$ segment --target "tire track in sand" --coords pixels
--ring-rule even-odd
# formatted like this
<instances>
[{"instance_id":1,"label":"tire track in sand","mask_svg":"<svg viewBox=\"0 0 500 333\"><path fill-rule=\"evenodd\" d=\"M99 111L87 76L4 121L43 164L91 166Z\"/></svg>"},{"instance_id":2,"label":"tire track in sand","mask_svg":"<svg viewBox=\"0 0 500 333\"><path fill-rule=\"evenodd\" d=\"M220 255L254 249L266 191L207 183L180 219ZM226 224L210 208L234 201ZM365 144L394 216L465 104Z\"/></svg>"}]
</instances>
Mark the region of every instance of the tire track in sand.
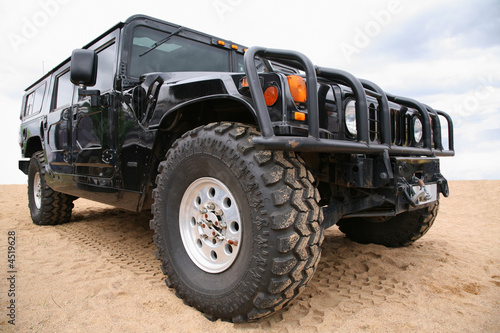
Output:
<instances>
[{"instance_id":1,"label":"tire track in sand","mask_svg":"<svg viewBox=\"0 0 500 333\"><path fill-rule=\"evenodd\" d=\"M417 298L425 285L429 285L430 276L425 276L415 282L414 276L422 270L421 262L433 262L437 269L456 257L449 255L446 250L447 243L427 242L420 242L408 247L400 248L387 248L383 246L371 244L365 245L355 243L346 238L337 228L334 227L325 231L325 238L322 248L322 256L315 273L304 292L287 308L267 319L255 324L244 324L245 329L258 331L262 330L277 329L284 332L293 332L298 327L308 332L315 332L335 329L331 322L337 323L339 328L345 320L363 310L376 308L385 303L397 304L402 307L408 307L407 303L413 298ZM321 325L327 322L331 324L325 327Z\"/></svg>"},{"instance_id":2,"label":"tire track in sand","mask_svg":"<svg viewBox=\"0 0 500 333\"><path fill-rule=\"evenodd\" d=\"M117 265L121 268L131 271L135 274L143 276L146 281L152 284L157 284L164 281L164 276L161 271L159 263L155 257L155 246L152 240L153 233L149 228L149 221L151 216L145 213L136 213L114 208L106 207L102 208L76 209L71 222L66 224L56 226L56 230L64 237L72 240L99 255L112 265Z\"/></svg>"}]
</instances>

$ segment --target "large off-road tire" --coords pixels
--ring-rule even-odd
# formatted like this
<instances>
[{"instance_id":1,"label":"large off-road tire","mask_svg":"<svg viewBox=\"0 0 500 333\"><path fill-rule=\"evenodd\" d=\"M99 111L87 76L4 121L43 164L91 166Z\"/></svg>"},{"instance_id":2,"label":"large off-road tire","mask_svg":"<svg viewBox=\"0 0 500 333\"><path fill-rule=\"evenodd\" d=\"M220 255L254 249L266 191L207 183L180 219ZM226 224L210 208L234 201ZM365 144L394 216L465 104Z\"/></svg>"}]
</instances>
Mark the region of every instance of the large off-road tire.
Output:
<instances>
[{"instance_id":1,"label":"large off-road tire","mask_svg":"<svg viewBox=\"0 0 500 333\"><path fill-rule=\"evenodd\" d=\"M150 226L155 230L154 240L158 248L157 256L162 262L162 270L167 275L166 282L184 302L200 310L211 320L219 319L235 322L251 321L268 315L282 308L298 295L312 277L320 257L320 246L323 239L322 212L318 206L319 193L313 186L313 176L306 169L302 160L293 153L256 150L252 142L252 137L259 134L254 128L239 124L227 123L214 123L188 132L175 142L160 165L154 193L153 219Z\"/></svg>"},{"instance_id":2,"label":"large off-road tire","mask_svg":"<svg viewBox=\"0 0 500 333\"><path fill-rule=\"evenodd\" d=\"M383 222L377 221L376 219L362 218L348 218L340 220L337 224L342 232L350 239L356 242L366 244L371 243L383 245L389 247L399 247L409 245L423 236L428 231L435 221L438 211L439 203L437 200L435 205L413 211L402 213L391 218Z\"/></svg>"},{"instance_id":3,"label":"large off-road tire","mask_svg":"<svg viewBox=\"0 0 500 333\"><path fill-rule=\"evenodd\" d=\"M64 223L70 221L73 205L73 201L77 198L53 190L46 184L45 175L45 161L43 152L37 152L31 157L28 173L28 203L32 220L36 225L54 225Z\"/></svg>"}]
</instances>

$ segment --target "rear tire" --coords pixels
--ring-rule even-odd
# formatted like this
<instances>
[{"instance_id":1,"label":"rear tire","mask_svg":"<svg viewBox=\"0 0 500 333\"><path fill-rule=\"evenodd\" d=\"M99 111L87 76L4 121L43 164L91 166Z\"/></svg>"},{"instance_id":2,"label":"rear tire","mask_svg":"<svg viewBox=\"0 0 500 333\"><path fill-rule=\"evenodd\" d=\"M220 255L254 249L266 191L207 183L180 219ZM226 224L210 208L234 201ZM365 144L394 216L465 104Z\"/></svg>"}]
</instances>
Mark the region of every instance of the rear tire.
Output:
<instances>
[{"instance_id":1,"label":"rear tire","mask_svg":"<svg viewBox=\"0 0 500 333\"><path fill-rule=\"evenodd\" d=\"M389 247L397 247L406 246L411 244L420 238L428 231L435 221L438 212L439 202L437 201L435 205L420 209L399 214L383 222L378 222L365 218L348 218L340 220L337 224L340 230L350 239L356 242L366 244L371 243L383 245Z\"/></svg>"},{"instance_id":2,"label":"rear tire","mask_svg":"<svg viewBox=\"0 0 500 333\"><path fill-rule=\"evenodd\" d=\"M54 225L64 223L70 221L73 205L73 201L75 197L54 191L46 184L45 175L45 161L43 152L40 151L35 153L31 159L28 171L28 203L32 220L34 224L41 225Z\"/></svg>"},{"instance_id":3,"label":"rear tire","mask_svg":"<svg viewBox=\"0 0 500 333\"><path fill-rule=\"evenodd\" d=\"M322 212L318 206L319 194L312 184L312 175L305 168L302 160L293 153L258 151L253 146L252 137L260 134L253 128L239 124L224 123L209 125L190 131L177 140L167 154L165 161L160 164L154 194L155 202L153 208L154 218L150 223L155 232L154 240L158 248L157 255L162 262L162 270L168 276L166 282L187 304L197 308L212 320L220 319L235 322L243 322L265 317L285 306L301 292L312 277L320 257L320 246L323 239Z\"/></svg>"}]
</instances>

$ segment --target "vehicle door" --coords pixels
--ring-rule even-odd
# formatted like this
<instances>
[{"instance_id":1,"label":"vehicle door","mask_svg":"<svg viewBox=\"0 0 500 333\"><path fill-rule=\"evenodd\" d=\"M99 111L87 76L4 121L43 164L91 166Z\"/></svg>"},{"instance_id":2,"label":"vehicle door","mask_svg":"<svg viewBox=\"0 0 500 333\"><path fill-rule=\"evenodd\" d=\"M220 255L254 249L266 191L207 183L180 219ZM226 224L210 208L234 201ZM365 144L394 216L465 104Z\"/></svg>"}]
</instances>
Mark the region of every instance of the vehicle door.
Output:
<instances>
[{"instance_id":1,"label":"vehicle door","mask_svg":"<svg viewBox=\"0 0 500 333\"><path fill-rule=\"evenodd\" d=\"M102 186L112 186L110 181L114 174L115 149L113 128L115 119L112 105L115 97L113 88L117 59L117 44L118 32L115 31L93 44L89 49L95 50L98 56L98 67L96 85L88 89L99 90L98 105L91 106L91 96L79 96L77 102L73 105L72 114L72 155L74 170L78 182Z\"/></svg>"},{"instance_id":2,"label":"vehicle door","mask_svg":"<svg viewBox=\"0 0 500 333\"><path fill-rule=\"evenodd\" d=\"M50 106L50 110L44 123L46 130L46 161L50 170L55 174L65 175L72 175L73 171L72 167L71 148L72 150L71 140L72 130L71 132L72 122L72 103L75 98L75 88L70 80L69 63L62 66L54 73L52 81L52 101Z\"/></svg>"}]
</instances>

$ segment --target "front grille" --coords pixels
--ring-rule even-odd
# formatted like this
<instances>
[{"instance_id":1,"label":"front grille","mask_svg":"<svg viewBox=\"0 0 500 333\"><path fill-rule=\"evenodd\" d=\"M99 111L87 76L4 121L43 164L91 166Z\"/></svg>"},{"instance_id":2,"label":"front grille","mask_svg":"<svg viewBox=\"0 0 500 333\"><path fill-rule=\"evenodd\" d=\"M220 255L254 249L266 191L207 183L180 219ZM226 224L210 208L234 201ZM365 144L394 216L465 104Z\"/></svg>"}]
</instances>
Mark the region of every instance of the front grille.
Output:
<instances>
[{"instance_id":1,"label":"front grille","mask_svg":"<svg viewBox=\"0 0 500 333\"><path fill-rule=\"evenodd\" d=\"M380 144L380 138L379 131L380 125L379 121L380 117L378 114L379 113L378 106L373 103L369 103L369 133L370 141L373 142L379 142Z\"/></svg>"},{"instance_id":2,"label":"front grille","mask_svg":"<svg viewBox=\"0 0 500 333\"><path fill-rule=\"evenodd\" d=\"M388 128L384 129L381 123L381 107L377 100L369 98L368 111L368 120L369 124L368 128L369 134L369 140L371 144L383 144L382 137L382 131L386 130L390 131L390 145L405 147L421 147L423 143L415 141L413 133L413 120L415 117L419 118L417 110L393 103L389 103L390 109L390 123ZM434 139L433 126L431 128L432 148L437 148L436 144L433 139Z\"/></svg>"}]
</instances>

